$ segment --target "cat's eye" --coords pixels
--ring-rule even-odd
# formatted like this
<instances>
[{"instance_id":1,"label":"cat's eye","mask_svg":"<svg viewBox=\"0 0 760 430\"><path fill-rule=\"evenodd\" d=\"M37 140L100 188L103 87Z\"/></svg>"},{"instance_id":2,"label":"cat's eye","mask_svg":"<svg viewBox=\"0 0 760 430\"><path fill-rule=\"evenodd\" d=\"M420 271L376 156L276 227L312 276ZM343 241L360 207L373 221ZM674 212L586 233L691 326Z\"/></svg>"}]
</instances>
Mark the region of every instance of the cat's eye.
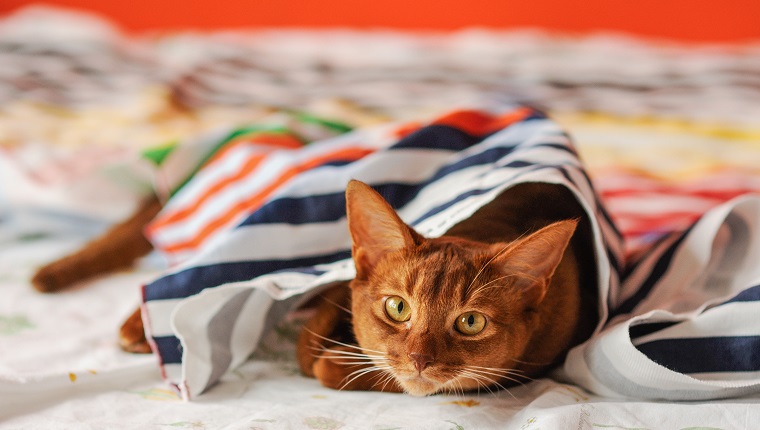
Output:
<instances>
[{"instance_id":1,"label":"cat's eye","mask_svg":"<svg viewBox=\"0 0 760 430\"><path fill-rule=\"evenodd\" d=\"M480 333L485 327L486 323L486 319L484 315L478 312L466 312L458 317L455 324L455 327L457 331L465 335L474 335Z\"/></svg>"},{"instance_id":2,"label":"cat's eye","mask_svg":"<svg viewBox=\"0 0 760 430\"><path fill-rule=\"evenodd\" d=\"M387 298L385 302L385 309L388 316L393 320L399 322L404 322L409 320L411 315L411 308L405 300L398 296L392 296Z\"/></svg>"}]
</instances>

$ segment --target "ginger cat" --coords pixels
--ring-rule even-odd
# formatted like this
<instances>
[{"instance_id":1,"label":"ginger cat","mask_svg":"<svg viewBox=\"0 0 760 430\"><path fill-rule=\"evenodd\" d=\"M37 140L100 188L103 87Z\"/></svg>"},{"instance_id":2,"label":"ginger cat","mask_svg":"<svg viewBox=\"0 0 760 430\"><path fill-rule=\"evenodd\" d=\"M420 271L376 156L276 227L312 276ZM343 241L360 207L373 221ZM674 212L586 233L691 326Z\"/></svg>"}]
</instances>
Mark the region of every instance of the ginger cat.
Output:
<instances>
[{"instance_id":1,"label":"ginger cat","mask_svg":"<svg viewBox=\"0 0 760 430\"><path fill-rule=\"evenodd\" d=\"M566 188L538 183L518 184L438 239L425 239L403 223L382 197L365 184L353 180L347 188L347 210L357 276L352 282L337 285L314 298L317 314L307 322L298 343L297 355L303 374L316 377L326 386L338 389L394 391L424 396L438 392L498 388L539 376L560 362L568 349L590 336L598 320L595 295L596 273L589 225L579 204ZM130 266L134 260L152 250L141 231L161 208L157 198L148 199L130 218L75 253L40 269L32 283L43 292L57 291L85 279ZM130 352L151 353L138 308L121 326L119 340L122 348Z\"/></svg>"},{"instance_id":2,"label":"ginger cat","mask_svg":"<svg viewBox=\"0 0 760 430\"><path fill-rule=\"evenodd\" d=\"M517 185L439 238L425 239L402 221L388 203L376 192L362 182L352 181L346 191L348 223L353 243L352 252L357 274L354 280L334 286L314 299L317 314L306 323L299 339L297 355L303 374L316 377L325 386L338 389L404 392L417 396L484 389L492 390L540 376L562 361L568 349L590 336L598 320L595 294L596 274L588 220L578 221L584 213L570 191L556 185L533 183Z\"/></svg>"}]
</instances>

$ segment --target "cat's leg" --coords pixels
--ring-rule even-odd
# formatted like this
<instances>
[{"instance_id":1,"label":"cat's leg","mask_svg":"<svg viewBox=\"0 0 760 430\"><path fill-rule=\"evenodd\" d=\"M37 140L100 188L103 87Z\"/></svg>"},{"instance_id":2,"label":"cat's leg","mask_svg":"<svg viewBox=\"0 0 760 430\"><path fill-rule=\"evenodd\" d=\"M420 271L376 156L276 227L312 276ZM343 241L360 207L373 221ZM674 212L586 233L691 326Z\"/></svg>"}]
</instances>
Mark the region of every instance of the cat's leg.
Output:
<instances>
[{"instance_id":1,"label":"cat's leg","mask_svg":"<svg viewBox=\"0 0 760 430\"><path fill-rule=\"evenodd\" d=\"M32 279L31 284L38 290L42 292L51 292L58 291L93 277L106 274L131 267L138 258L147 254L152 250L152 246L143 233L145 226L157 215L161 208L161 204L156 196L152 196L143 202L130 218L113 227L101 236L90 242L78 251L51 263L39 269Z\"/></svg>"},{"instance_id":2,"label":"cat's leg","mask_svg":"<svg viewBox=\"0 0 760 430\"><path fill-rule=\"evenodd\" d=\"M346 283L342 283L324 291L310 301L305 307L314 309L314 315L306 321L298 339L296 352L301 372L307 376L314 377L313 365L325 348L337 345L336 341L346 337L345 332L350 330L350 291Z\"/></svg>"},{"instance_id":3,"label":"cat's leg","mask_svg":"<svg viewBox=\"0 0 760 430\"><path fill-rule=\"evenodd\" d=\"M151 353L152 351L145 334L143 323L141 316L141 309L139 307L123 324L120 329L119 336L119 341L121 348L125 351L135 353Z\"/></svg>"},{"instance_id":4,"label":"cat's leg","mask_svg":"<svg viewBox=\"0 0 760 430\"><path fill-rule=\"evenodd\" d=\"M316 361L313 366L314 375L325 387L341 390L364 391L377 391L401 393L403 390L392 375L386 371L383 367L379 367L372 363L369 358L364 359L358 355L360 350L357 346L339 346L326 349Z\"/></svg>"}]
</instances>

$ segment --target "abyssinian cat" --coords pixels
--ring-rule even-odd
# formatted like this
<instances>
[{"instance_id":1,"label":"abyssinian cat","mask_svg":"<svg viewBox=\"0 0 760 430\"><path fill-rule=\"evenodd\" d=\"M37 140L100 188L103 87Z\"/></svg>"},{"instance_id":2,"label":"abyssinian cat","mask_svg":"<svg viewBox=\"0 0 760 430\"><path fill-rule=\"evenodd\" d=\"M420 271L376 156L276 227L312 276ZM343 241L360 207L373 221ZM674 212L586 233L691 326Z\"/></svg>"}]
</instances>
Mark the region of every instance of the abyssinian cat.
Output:
<instances>
[{"instance_id":1,"label":"abyssinian cat","mask_svg":"<svg viewBox=\"0 0 760 430\"><path fill-rule=\"evenodd\" d=\"M538 377L562 361L568 349L590 336L598 319L594 289L581 287L596 284L588 221L579 221L583 211L568 190L554 185L533 183L517 185L439 238L426 239L402 222L390 205L373 188L353 180L346 190L347 212L356 276L353 281L335 286L316 297L316 314L306 324L298 342L298 361L304 374L318 378L324 386L340 389L403 392L418 396L447 391L491 390Z\"/></svg>"},{"instance_id":2,"label":"abyssinian cat","mask_svg":"<svg viewBox=\"0 0 760 430\"><path fill-rule=\"evenodd\" d=\"M405 392L418 396L440 392L498 388L539 376L560 362L569 348L591 335L597 321L595 288L581 288L595 285L596 274L589 225L579 204L566 188L548 184L530 183L516 185L439 238L427 240L401 221L396 213L380 195L364 184L353 180L346 190L348 220L357 275L353 281L330 288L311 301L317 312L306 324L298 343L297 354L303 374L316 377L326 386L341 389ZM152 249L141 231L160 209L157 198L148 199L132 217L71 255L40 269L32 284L41 291L57 291L83 279L127 267ZM123 350L150 353L138 308L121 327L120 342Z\"/></svg>"}]
</instances>

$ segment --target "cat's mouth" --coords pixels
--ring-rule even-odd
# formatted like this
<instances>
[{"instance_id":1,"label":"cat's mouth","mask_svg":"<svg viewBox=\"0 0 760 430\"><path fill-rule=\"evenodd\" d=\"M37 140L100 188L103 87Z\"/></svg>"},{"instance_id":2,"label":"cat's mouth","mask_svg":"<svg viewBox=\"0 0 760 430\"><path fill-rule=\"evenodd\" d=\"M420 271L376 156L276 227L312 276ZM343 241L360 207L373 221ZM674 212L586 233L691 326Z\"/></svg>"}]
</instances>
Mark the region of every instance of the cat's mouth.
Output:
<instances>
[{"instance_id":1,"label":"cat's mouth","mask_svg":"<svg viewBox=\"0 0 760 430\"><path fill-rule=\"evenodd\" d=\"M415 396L426 396L435 394L441 391L446 386L449 381L449 377L445 376L438 371L432 371L428 370L421 373L416 371L410 371L406 372L402 371L396 373L396 380L406 393Z\"/></svg>"},{"instance_id":2,"label":"cat's mouth","mask_svg":"<svg viewBox=\"0 0 760 430\"><path fill-rule=\"evenodd\" d=\"M397 378L398 382L407 393L414 396L425 396L435 394L440 389L441 385L439 382L424 376L419 374L403 378Z\"/></svg>"}]
</instances>

